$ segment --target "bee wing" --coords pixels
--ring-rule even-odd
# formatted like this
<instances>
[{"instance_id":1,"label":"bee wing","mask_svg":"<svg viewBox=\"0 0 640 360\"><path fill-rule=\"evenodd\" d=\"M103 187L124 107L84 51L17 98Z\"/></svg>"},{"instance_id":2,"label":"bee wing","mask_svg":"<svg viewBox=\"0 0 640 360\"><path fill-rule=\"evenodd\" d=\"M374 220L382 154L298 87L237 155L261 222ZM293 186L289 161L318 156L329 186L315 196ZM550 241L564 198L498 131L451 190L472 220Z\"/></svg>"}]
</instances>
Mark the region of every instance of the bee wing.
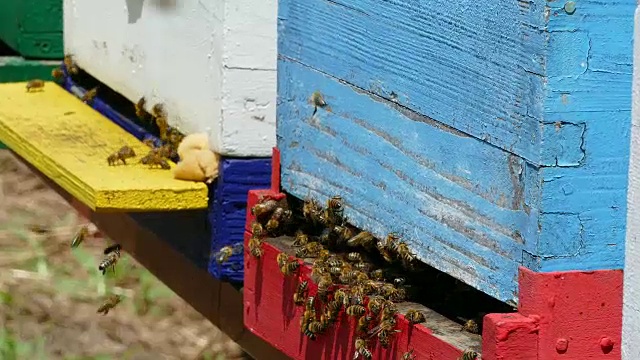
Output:
<instances>
[{"instance_id":1,"label":"bee wing","mask_svg":"<svg viewBox=\"0 0 640 360\"><path fill-rule=\"evenodd\" d=\"M378 325L370 330L367 334L369 338L370 338L378 334L382 329L381 325Z\"/></svg>"},{"instance_id":2,"label":"bee wing","mask_svg":"<svg viewBox=\"0 0 640 360\"><path fill-rule=\"evenodd\" d=\"M118 251L121 250L121 245L119 244L116 244L109 246L103 250L104 254L106 255L114 251Z\"/></svg>"}]
</instances>

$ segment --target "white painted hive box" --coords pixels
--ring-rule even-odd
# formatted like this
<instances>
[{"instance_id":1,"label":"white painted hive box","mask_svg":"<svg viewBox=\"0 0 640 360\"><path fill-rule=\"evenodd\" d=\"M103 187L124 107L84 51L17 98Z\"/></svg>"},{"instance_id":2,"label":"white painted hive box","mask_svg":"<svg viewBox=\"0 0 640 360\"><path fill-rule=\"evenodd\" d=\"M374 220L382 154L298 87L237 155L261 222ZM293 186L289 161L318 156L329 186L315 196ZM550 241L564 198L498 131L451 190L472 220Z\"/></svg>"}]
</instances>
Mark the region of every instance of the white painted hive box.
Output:
<instances>
[{"instance_id":1,"label":"white painted hive box","mask_svg":"<svg viewBox=\"0 0 640 360\"><path fill-rule=\"evenodd\" d=\"M271 155L271 149L275 144L276 62L276 34L277 0L128 0L114 1L92 0L64 0L64 39L65 53L72 54L80 67L94 77L134 102L144 95L149 108L158 102L164 103L170 117L169 123L184 133L208 132L213 150L223 155L243 157Z\"/></svg>"}]
</instances>

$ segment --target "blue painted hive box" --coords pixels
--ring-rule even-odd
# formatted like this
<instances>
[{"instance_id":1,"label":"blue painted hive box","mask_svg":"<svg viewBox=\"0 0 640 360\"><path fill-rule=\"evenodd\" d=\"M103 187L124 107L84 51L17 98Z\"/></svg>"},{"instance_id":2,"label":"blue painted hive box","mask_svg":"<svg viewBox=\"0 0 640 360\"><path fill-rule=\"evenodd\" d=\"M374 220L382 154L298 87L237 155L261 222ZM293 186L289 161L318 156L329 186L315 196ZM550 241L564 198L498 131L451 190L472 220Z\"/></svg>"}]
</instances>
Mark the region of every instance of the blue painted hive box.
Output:
<instances>
[{"instance_id":1,"label":"blue painted hive box","mask_svg":"<svg viewBox=\"0 0 640 360\"><path fill-rule=\"evenodd\" d=\"M391 231L401 233L421 260L501 300L517 301L517 268L522 265L536 271L620 269L623 264L630 123L634 0L610 2L583 0L577 2L434 0L279 0L278 125L278 146L281 152L283 190L303 199L309 195L323 200L338 193L346 200L346 216L357 226L382 236ZM319 91L327 104L315 110L312 93Z\"/></svg>"}]
</instances>

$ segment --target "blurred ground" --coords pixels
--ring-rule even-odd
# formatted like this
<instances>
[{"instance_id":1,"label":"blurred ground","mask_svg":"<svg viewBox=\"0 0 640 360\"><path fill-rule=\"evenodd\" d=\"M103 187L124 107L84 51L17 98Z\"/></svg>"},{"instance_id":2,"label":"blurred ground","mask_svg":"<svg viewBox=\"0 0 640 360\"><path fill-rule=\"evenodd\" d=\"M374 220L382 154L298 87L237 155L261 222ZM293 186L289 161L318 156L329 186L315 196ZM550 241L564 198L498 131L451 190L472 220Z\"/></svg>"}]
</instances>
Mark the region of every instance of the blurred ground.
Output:
<instances>
[{"instance_id":1,"label":"blurred ground","mask_svg":"<svg viewBox=\"0 0 640 360\"><path fill-rule=\"evenodd\" d=\"M78 359L141 359L242 359L239 347L126 254L120 259L115 274L101 275L97 269L105 243L104 239L88 238L79 248L71 250L69 245L77 229L86 222L60 197L6 150L0 150L0 360ZM125 300L105 317L95 313L105 297L113 293L124 295Z\"/></svg>"}]
</instances>

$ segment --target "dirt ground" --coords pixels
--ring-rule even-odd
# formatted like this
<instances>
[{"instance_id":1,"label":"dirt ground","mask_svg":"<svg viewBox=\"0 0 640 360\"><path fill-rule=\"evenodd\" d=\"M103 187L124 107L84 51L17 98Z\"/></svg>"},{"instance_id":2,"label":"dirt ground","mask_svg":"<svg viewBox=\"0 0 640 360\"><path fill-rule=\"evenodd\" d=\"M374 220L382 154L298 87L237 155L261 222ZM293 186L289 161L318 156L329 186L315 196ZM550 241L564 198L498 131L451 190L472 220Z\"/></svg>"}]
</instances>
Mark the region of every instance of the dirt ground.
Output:
<instances>
[{"instance_id":1,"label":"dirt ground","mask_svg":"<svg viewBox=\"0 0 640 360\"><path fill-rule=\"evenodd\" d=\"M97 265L101 258L105 240L89 238L77 249L70 249L70 243L76 230L87 221L79 217L68 204L6 150L0 150L0 360L43 359L242 359L239 347L125 253L121 259L115 274L104 276L98 272ZM124 301L105 317L96 313L104 298L113 293L123 295Z\"/></svg>"}]
</instances>

